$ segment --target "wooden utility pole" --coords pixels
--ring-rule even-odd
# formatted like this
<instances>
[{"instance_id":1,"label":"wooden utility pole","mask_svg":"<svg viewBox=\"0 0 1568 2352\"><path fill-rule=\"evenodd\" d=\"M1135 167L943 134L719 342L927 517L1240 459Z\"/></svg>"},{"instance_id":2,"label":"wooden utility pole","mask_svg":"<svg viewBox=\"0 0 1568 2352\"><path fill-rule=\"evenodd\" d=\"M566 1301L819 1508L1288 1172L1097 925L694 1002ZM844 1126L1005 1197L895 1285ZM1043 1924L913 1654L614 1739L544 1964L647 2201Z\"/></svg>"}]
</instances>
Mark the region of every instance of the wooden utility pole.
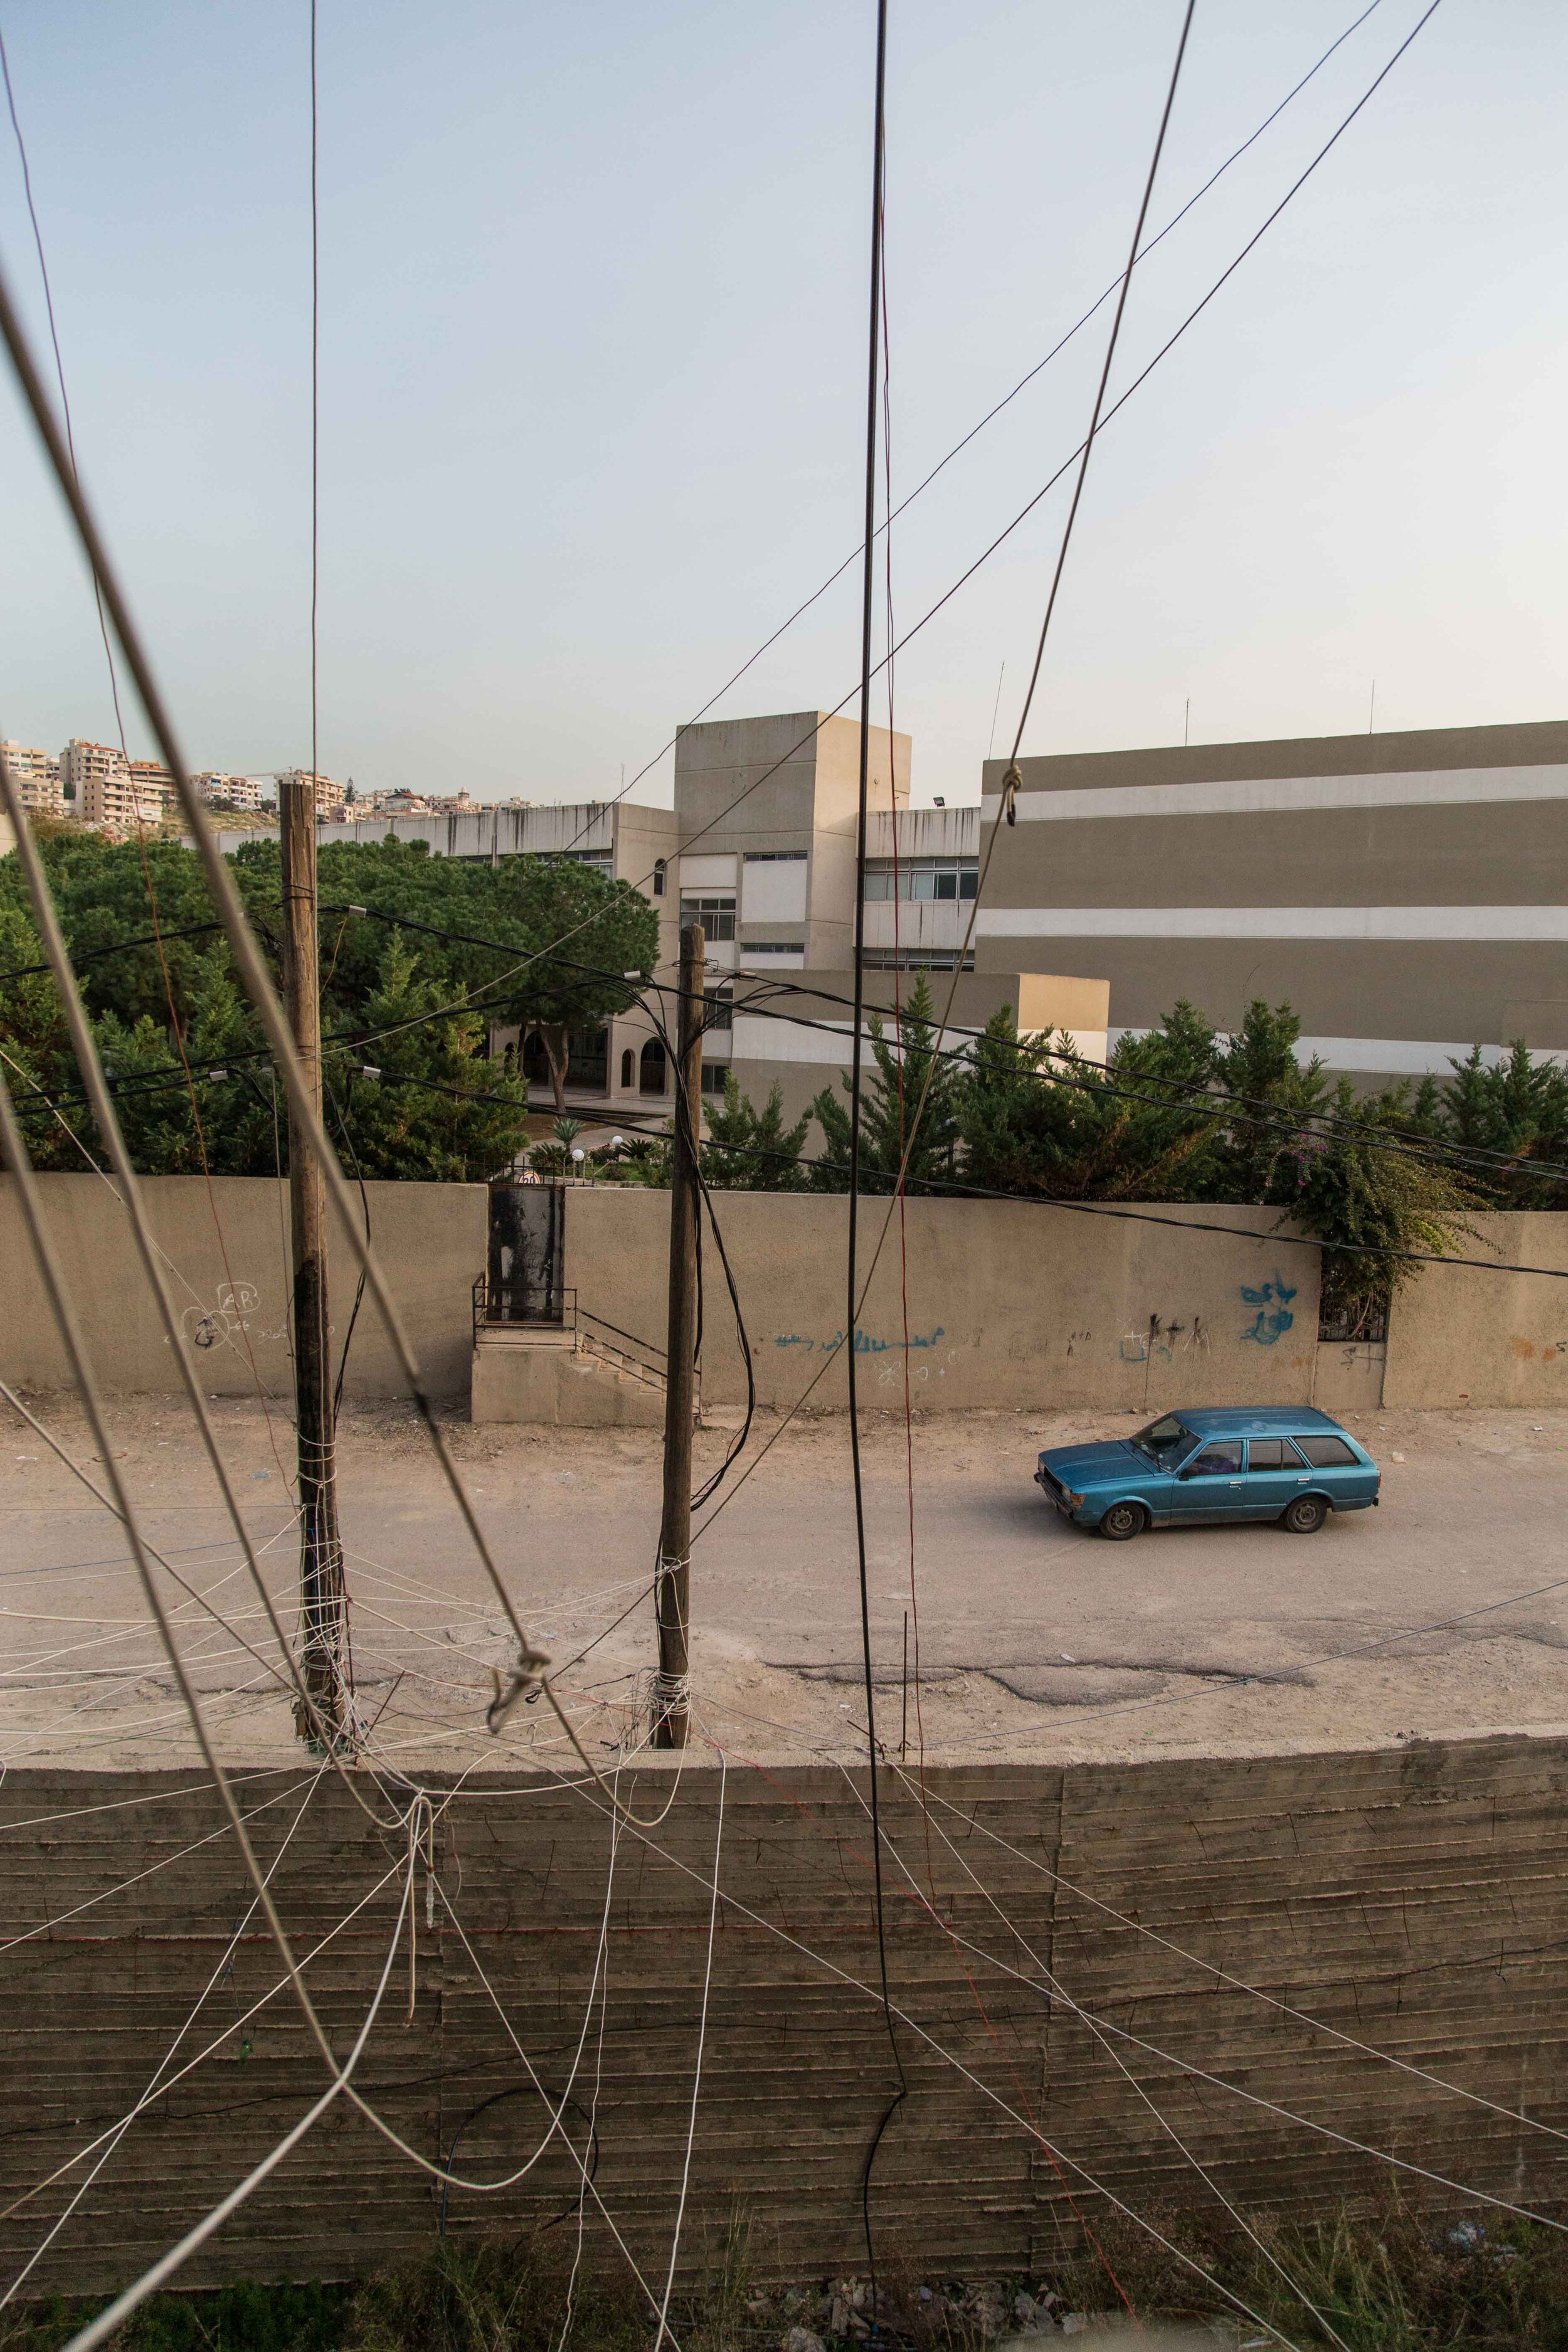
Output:
<instances>
[{"instance_id":1,"label":"wooden utility pole","mask_svg":"<svg viewBox=\"0 0 1568 2352\"><path fill-rule=\"evenodd\" d=\"M688 1737L689 1610L692 1439L696 1393L697 1249L700 1203L697 1167L700 1129L705 938L700 925L690 925L680 931L678 1055L671 1195L663 1506L656 1591L658 1654L653 1701L653 1745L664 1748L685 1748Z\"/></svg>"},{"instance_id":2,"label":"wooden utility pole","mask_svg":"<svg viewBox=\"0 0 1568 2352\"><path fill-rule=\"evenodd\" d=\"M345 1591L335 1484L335 1429L331 1389L326 1206L324 1174L291 1107L288 1121L293 1275L292 1318L297 1409L298 1485L300 1511L301 1673L317 1717L296 1706L300 1736L315 1743L348 1744L353 1737L353 1710L346 1673ZM283 982L287 1013L318 1117L322 1109L315 780L295 777L279 781L283 917Z\"/></svg>"}]
</instances>

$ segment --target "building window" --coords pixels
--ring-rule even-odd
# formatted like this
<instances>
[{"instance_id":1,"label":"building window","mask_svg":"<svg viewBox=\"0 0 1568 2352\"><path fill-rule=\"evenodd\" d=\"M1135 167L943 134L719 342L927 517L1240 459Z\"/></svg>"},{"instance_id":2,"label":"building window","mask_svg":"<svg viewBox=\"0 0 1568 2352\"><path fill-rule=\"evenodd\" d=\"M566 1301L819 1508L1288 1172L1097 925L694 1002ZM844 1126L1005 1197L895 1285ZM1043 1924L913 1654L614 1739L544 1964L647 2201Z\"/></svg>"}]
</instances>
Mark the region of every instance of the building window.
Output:
<instances>
[{"instance_id":1,"label":"building window","mask_svg":"<svg viewBox=\"0 0 1568 2352\"><path fill-rule=\"evenodd\" d=\"M707 1006L706 1025L709 1034L720 1032L727 1034L732 1030L733 1013L733 987L724 987L708 992L704 999Z\"/></svg>"},{"instance_id":2,"label":"building window","mask_svg":"<svg viewBox=\"0 0 1568 2352\"><path fill-rule=\"evenodd\" d=\"M630 1091L636 1083L636 1056L633 1047L627 1046L622 1051L620 1067L620 1086L623 1091Z\"/></svg>"},{"instance_id":3,"label":"building window","mask_svg":"<svg viewBox=\"0 0 1568 2352\"><path fill-rule=\"evenodd\" d=\"M653 870L652 886L652 895L657 898L662 898L666 894L668 862L665 858L660 858L656 861Z\"/></svg>"},{"instance_id":4,"label":"building window","mask_svg":"<svg viewBox=\"0 0 1568 2352\"><path fill-rule=\"evenodd\" d=\"M567 863L586 866L610 878L613 872L613 853L610 849L568 850L542 853L542 862Z\"/></svg>"},{"instance_id":5,"label":"building window","mask_svg":"<svg viewBox=\"0 0 1568 2352\"><path fill-rule=\"evenodd\" d=\"M608 1063L609 1034L606 1026L576 1028L567 1032L565 1086L575 1092L608 1093ZM522 1056L524 1075L531 1088L552 1089L552 1073L542 1037L533 1029L523 1043Z\"/></svg>"},{"instance_id":6,"label":"building window","mask_svg":"<svg viewBox=\"0 0 1568 2352\"><path fill-rule=\"evenodd\" d=\"M680 899L680 922L683 927L696 923L702 925L707 940L714 942L731 941L735 939L736 895L732 892L689 897L683 893Z\"/></svg>"},{"instance_id":7,"label":"building window","mask_svg":"<svg viewBox=\"0 0 1568 2352\"><path fill-rule=\"evenodd\" d=\"M730 1066L727 1063L708 1061L704 1059L701 1071L701 1089L703 1094L721 1097L724 1093Z\"/></svg>"},{"instance_id":8,"label":"building window","mask_svg":"<svg viewBox=\"0 0 1568 2352\"><path fill-rule=\"evenodd\" d=\"M650 1038L643 1045L640 1057L639 1092L644 1096L662 1096L666 1093L667 1075L667 1057L663 1043L656 1038Z\"/></svg>"},{"instance_id":9,"label":"building window","mask_svg":"<svg viewBox=\"0 0 1568 2352\"><path fill-rule=\"evenodd\" d=\"M799 940L787 941L744 942L742 954L748 960L761 956L804 955L805 942Z\"/></svg>"},{"instance_id":10,"label":"building window","mask_svg":"<svg viewBox=\"0 0 1568 2352\"><path fill-rule=\"evenodd\" d=\"M894 861L890 859L868 860L864 893L868 903L874 900L964 901L974 899L977 891L978 860L955 857L917 857Z\"/></svg>"},{"instance_id":11,"label":"building window","mask_svg":"<svg viewBox=\"0 0 1568 2352\"><path fill-rule=\"evenodd\" d=\"M868 971L952 971L958 963L958 950L954 949L900 949L867 947L863 958L864 968ZM973 971L974 953L972 948L963 954L962 968L964 971Z\"/></svg>"}]
</instances>

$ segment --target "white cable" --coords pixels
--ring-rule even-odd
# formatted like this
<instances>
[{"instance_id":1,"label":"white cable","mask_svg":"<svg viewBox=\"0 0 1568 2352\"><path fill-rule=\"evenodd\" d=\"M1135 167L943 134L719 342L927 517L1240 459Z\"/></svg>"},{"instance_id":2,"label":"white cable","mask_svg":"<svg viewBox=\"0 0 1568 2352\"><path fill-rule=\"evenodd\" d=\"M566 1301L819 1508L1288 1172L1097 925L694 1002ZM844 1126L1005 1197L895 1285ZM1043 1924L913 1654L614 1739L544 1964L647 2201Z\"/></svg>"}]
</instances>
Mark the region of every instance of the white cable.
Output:
<instances>
[{"instance_id":1,"label":"white cable","mask_svg":"<svg viewBox=\"0 0 1568 2352\"><path fill-rule=\"evenodd\" d=\"M727 1759L720 1750L721 1775L707 1947L698 2042L680 2190L671 2243L668 2270L653 2352L659 2352L668 2335L668 2319L686 2208L701 2083L719 1899L719 1874L727 1787Z\"/></svg>"},{"instance_id":2,"label":"white cable","mask_svg":"<svg viewBox=\"0 0 1568 2352\"><path fill-rule=\"evenodd\" d=\"M622 1825L617 1815L611 1820L605 1906L602 1918L599 1948L596 1956L594 1989L597 1990L598 2016L594 2084L589 2105L588 2129L585 2146L591 2155L596 2145L598 2107L603 2081L605 2038L607 2019L609 1978L608 1921ZM554 2352L565 2352L572 2327L576 2284L581 2267L584 2242L587 2176L584 2172L578 2189L575 2246L565 2294L559 2344ZM611 1778L618 1795L619 1769Z\"/></svg>"},{"instance_id":3,"label":"white cable","mask_svg":"<svg viewBox=\"0 0 1568 2352\"><path fill-rule=\"evenodd\" d=\"M128 2122L133 2122L151 2099L144 2095L132 2109L57 2166L54 2171L0 2210L0 2221L5 2221L86 2160ZM157 2096L163 2095L230 2042L234 2033L248 2023L289 1987L287 1975L279 1979L160 2086ZM378 1879L332 1928L327 1930L300 1964L307 1968L342 1934L404 1866L401 1859Z\"/></svg>"},{"instance_id":4,"label":"white cable","mask_svg":"<svg viewBox=\"0 0 1568 2352\"><path fill-rule=\"evenodd\" d=\"M1081 2008L1032 1947L922 1804L922 1818L936 1832L968 1878L1044 1978L1047 1988L1088 2029L1188 2164L1321 2328L1342 2352L1350 2352L1342 2337L1215 2180L1101 2032L1097 2021ZM951 1936L952 1930L928 1898L890 1835L884 1830L882 1840L933 1924ZM847 1769L840 1768L851 1792L869 1819L869 1811ZM1265 2319L1261 2323L1291 2352L1295 2349L1279 2328ZM894 1766L898 1777L908 1784L908 1776Z\"/></svg>"},{"instance_id":5,"label":"white cable","mask_svg":"<svg viewBox=\"0 0 1568 2352\"><path fill-rule=\"evenodd\" d=\"M1132 2208L1057 2143L1052 2142L1030 2118L1019 2115L1004 2098L898 2005L892 2004L892 2013L988 2100L1058 2162L1068 2166L1084 2182L1184 2266L1219 2292L1258 2325L1267 2325L1242 2299ZM732 1910L787 1945L883 2010L883 1995L754 1910L731 1893L723 1898ZM642 1841L648 1849L700 1886L710 1885L699 1871L645 1837ZM577 1791L595 1811L604 1811L590 1790L580 1786Z\"/></svg>"},{"instance_id":6,"label":"white cable","mask_svg":"<svg viewBox=\"0 0 1568 2352\"><path fill-rule=\"evenodd\" d=\"M508 2015L444 1888L437 1887L458 1936L517 2053L542 2096L548 2098L534 2067ZM578 2158L568 2136L563 2136L565 2147L573 2157L587 2193L592 2196L616 2244L656 2315L659 2301L643 2274L584 2161ZM626 1816L609 1808L595 1807L614 1820L625 1821ZM595 1784L586 1782L567 1786L588 1788ZM489 1796L496 1791L477 1792Z\"/></svg>"},{"instance_id":7,"label":"white cable","mask_svg":"<svg viewBox=\"0 0 1568 2352\"><path fill-rule=\"evenodd\" d=\"M116 2152L140 2113L163 2087L164 2074L217 1982L226 1970L258 1906L253 1898L201 1991L139 2099L109 2137L109 2143L16 2277L0 2294L0 2309L9 2303L74 2213L82 2200ZM319 1774L308 1786L303 1800L266 1874L268 1883L276 1873L321 1781Z\"/></svg>"},{"instance_id":8,"label":"white cable","mask_svg":"<svg viewBox=\"0 0 1568 2352\"><path fill-rule=\"evenodd\" d=\"M1440 2174L1334 2130L1331 2126L1312 2120L1241 2089L1145 2042L1138 2043L1182 2069L1248 2103L1264 2107L1307 2130L1313 2131L1360 2152L1466 2197L1564 2233L1568 2233L1568 2224ZM1038 2127L1017 2116L994 2091L963 2065L962 2062L945 2049L916 2020L894 2004L892 2012L995 2103L1067 2163L1123 2210L1131 2213L1103 2184L1094 2180L1086 2168L1045 2137ZM880 2010L883 2005L881 1993L856 1979L824 1954L818 1953L731 1894L724 1898L732 1909L790 1946L872 2001ZM643 1843L671 1867L707 1890L710 1885L698 1870L658 1844L650 1838L643 1836ZM961 1937L968 1948L1018 1981L1029 1984L1030 1980ZM1108 2030L1122 2039L1139 2042L1139 2038L1102 2020ZM595 1799L581 1783L574 1790L584 1801L595 1805ZM1130 2215L1146 2228L1152 2228L1135 2215Z\"/></svg>"},{"instance_id":9,"label":"white cable","mask_svg":"<svg viewBox=\"0 0 1568 2352\"><path fill-rule=\"evenodd\" d=\"M117 2331L123 2322L211 2237L306 2136L340 2094L350 2089L350 2079L373 2029L401 1939L404 1916L410 1905L415 1874L415 1857L411 1849L403 1896L374 1998L347 2060L321 2097L257 2167L166 2253L68 2342L63 2352L90 2352Z\"/></svg>"},{"instance_id":10,"label":"white cable","mask_svg":"<svg viewBox=\"0 0 1568 2352\"><path fill-rule=\"evenodd\" d=\"M107 1901L230 1832L226 1821L216 1829L127 1878L25 1931L0 1942L0 1958L19 1946L53 1931L101 1902ZM291 1786L253 1808L242 1817L248 1822L288 1798L300 1783L296 1777ZM316 1769L298 1766L276 1768L280 1770L303 1771L313 1784ZM5 1824L6 1828L46 1824L58 1817L43 1815L31 1824ZM187 1795L202 1793L187 1790L170 1793Z\"/></svg>"},{"instance_id":11,"label":"white cable","mask_svg":"<svg viewBox=\"0 0 1568 2352\"><path fill-rule=\"evenodd\" d=\"M1072 1883L939 1795L931 1800L1078 1899L1089 1904L1126 1929L1153 1940L1216 1981L1226 1984L1362 2053L1376 2059L1449 2094L1551 2137L1568 2139L1568 2133L1515 2108L1508 2106L1360 2039L1230 1973L1216 1963L1185 1949L1169 1937L1122 1913Z\"/></svg>"}]
</instances>

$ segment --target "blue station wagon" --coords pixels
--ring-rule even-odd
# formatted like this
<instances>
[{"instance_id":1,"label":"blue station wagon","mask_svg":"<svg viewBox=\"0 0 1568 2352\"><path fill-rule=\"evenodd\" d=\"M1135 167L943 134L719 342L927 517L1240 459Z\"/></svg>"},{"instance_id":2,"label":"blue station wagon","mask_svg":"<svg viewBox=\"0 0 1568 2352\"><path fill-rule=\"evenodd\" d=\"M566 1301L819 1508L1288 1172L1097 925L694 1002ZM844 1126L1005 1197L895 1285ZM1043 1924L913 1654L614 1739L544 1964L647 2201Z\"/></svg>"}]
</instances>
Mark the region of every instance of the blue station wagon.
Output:
<instances>
[{"instance_id":1,"label":"blue station wagon","mask_svg":"<svg viewBox=\"0 0 1568 2352\"><path fill-rule=\"evenodd\" d=\"M1111 1539L1127 1540L1146 1528L1225 1521L1277 1521L1295 1534L1310 1534L1321 1527L1330 1513L1377 1506L1381 1474L1371 1457L1350 1433L1319 1410L1304 1408L1198 1409L1168 1412L1129 1439L1041 1451L1035 1479L1061 1515Z\"/></svg>"}]
</instances>

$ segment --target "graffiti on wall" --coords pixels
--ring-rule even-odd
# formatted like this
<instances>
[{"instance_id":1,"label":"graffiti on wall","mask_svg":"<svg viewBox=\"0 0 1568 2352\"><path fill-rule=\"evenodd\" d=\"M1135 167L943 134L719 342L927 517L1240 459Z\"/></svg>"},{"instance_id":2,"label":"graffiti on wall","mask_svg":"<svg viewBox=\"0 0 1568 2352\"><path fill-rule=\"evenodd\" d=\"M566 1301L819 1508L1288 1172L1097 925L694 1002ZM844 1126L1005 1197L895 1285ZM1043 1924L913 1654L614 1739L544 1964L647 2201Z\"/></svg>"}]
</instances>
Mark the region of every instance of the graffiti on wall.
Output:
<instances>
[{"instance_id":1,"label":"graffiti on wall","mask_svg":"<svg viewBox=\"0 0 1568 2352\"><path fill-rule=\"evenodd\" d=\"M1122 1333L1117 1346L1118 1360L1126 1363L1148 1363L1152 1361L1173 1361L1177 1355L1208 1354L1211 1338L1201 1315L1196 1313L1187 1324L1173 1319L1167 1322L1156 1313L1151 1314L1146 1328L1130 1327Z\"/></svg>"},{"instance_id":2,"label":"graffiti on wall","mask_svg":"<svg viewBox=\"0 0 1568 2352\"><path fill-rule=\"evenodd\" d=\"M1272 1348L1292 1327L1295 1319L1288 1303L1297 1296L1297 1288L1285 1284L1277 1268L1274 1278L1258 1287L1240 1286L1240 1297L1247 1307L1257 1309L1252 1321L1242 1329L1240 1339Z\"/></svg>"},{"instance_id":3,"label":"graffiti on wall","mask_svg":"<svg viewBox=\"0 0 1568 2352\"><path fill-rule=\"evenodd\" d=\"M908 1340L877 1337L858 1327L854 1338L854 1351L858 1356L877 1355L902 1352L907 1347L910 1352L934 1349L945 1335L943 1327L937 1326L927 1335L911 1334ZM844 1334L841 1327L830 1338L819 1339L809 1336L795 1334L776 1336L773 1344L780 1349L803 1349L806 1354L835 1352L844 1345Z\"/></svg>"}]
</instances>

